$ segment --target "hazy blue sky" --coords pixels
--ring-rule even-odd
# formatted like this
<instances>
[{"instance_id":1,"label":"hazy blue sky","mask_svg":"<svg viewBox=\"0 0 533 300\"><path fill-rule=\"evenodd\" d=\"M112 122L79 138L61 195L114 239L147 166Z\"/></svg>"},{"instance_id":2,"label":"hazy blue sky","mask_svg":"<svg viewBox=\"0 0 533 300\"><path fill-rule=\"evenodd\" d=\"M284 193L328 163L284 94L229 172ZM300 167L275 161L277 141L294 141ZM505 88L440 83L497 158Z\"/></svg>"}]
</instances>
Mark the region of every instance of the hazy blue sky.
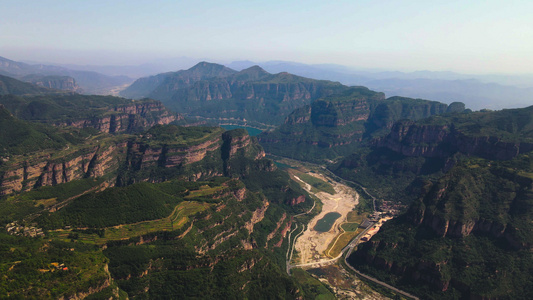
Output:
<instances>
[{"instance_id":1,"label":"hazy blue sky","mask_svg":"<svg viewBox=\"0 0 533 300\"><path fill-rule=\"evenodd\" d=\"M334 63L358 67L406 70L448 70L473 73L533 73L533 1L494 0L478 1L429 0L421 1L324 1L256 1L252 0L242 1L136 1L53 1L49 0L29 1L3 0L0 4L0 55L12 59L84 64L138 64L157 58L185 56L221 60L287 60L308 63Z\"/></svg>"}]
</instances>

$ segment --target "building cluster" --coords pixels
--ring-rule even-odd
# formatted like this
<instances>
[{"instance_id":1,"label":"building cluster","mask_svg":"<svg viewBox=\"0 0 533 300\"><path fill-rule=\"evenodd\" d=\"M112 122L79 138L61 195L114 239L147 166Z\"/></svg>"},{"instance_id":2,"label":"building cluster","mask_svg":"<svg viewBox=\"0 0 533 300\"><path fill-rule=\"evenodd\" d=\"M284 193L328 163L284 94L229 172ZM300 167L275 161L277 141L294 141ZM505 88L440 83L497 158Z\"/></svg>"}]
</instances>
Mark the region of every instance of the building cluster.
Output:
<instances>
[{"instance_id":1,"label":"building cluster","mask_svg":"<svg viewBox=\"0 0 533 300\"><path fill-rule=\"evenodd\" d=\"M22 226L17 223L17 222L14 222L7 224L5 228L8 234L17 236L36 237L43 237L45 236L43 231L42 228L37 228L33 226Z\"/></svg>"},{"instance_id":2,"label":"building cluster","mask_svg":"<svg viewBox=\"0 0 533 300\"><path fill-rule=\"evenodd\" d=\"M42 273L60 271L68 271L69 269L70 268L66 267L64 263L53 262L49 264L47 269L40 269L38 270Z\"/></svg>"},{"instance_id":3,"label":"building cluster","mask_svg":"<svg viewBox=\"0 0 533 300\"><path fill-rule=\"evenodd\" d=\"M380 210L383 212L392 216L397 216L404 207L405 209L405 206L401 204L390 201L383 200L380 204Z\"/></svg>"},{"instance_id":4,"label":"building cluster","mask_svg":"<svg viewBox=\"0 0 533 300\"><path fill-rule=\"evenodd\" d=\"M367 232L361 239L361 241L369 241L372 237L374 235L378 232L383 224L384 223L393 218L390 216L384 216L387 214L383 213L377 212L370 216L369 215L369 219L365 220L362 225L363 225L368 221L367 225L368 224L365 228L372 226Z\"/></svg>"}]
</instances>

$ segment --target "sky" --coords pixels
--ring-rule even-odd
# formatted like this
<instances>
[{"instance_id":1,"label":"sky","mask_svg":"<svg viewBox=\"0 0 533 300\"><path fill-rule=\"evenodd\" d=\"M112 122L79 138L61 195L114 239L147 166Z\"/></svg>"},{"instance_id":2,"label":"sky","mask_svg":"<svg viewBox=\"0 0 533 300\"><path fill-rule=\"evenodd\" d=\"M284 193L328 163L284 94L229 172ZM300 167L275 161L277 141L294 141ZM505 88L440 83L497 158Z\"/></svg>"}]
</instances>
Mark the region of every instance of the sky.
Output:
<instances>
[{"instance_id":1,"label":"sky","mask_svg":"<svg viewBox=\"0 0 533 300\"><path fill-rule=\"evenodd\" d=\"M2 0L0 4L0 56L15 60L71 64L115 65L137 65L159 59L178 57L204 58L219 61L250 60L255 61L282 60L313 64L331 63L355 67L407 71L423 70L440 71L452 71L475 74L496 73L518 74L533 73L533 1L497 0L475 1L434 0L426 1L359 0L343 1L277 1L234 0L188 1L135 0L117 1Z\"/></svg>"}]
</instances>

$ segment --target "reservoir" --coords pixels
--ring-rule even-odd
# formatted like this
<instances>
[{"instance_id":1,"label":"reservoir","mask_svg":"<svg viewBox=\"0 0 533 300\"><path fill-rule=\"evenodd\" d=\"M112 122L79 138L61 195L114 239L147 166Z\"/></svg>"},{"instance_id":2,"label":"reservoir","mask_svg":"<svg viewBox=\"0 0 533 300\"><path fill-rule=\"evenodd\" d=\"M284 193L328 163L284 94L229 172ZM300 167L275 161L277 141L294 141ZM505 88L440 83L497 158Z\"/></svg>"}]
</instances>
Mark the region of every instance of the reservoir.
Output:
<instances>
[{"instance_id":1,"label":"reservoir","mask_svg":"<svg viewBox=\"0 0 533 300\"><path fill-rule=\"evenodd\" d=\"M246 129L249 135L252 136L256 136L262 132L262 130L255 128L243 126L235 125L221 125L219 126L227 130L233 130L231 129L241 128Z\"/></svg>"},{"instance_id":2,"label":"reservoir","mask_svg":"<svg viewBox=\"0 0 533 300\"><path fill-rule=\"evenodd\" d=\"M336 212L331 212L324 215L323 219L318 220L314 228L312 228L316 231L321 232L328 232L331 228L334 223L341 215L340 213Z\"/></svg>"}]
</instances>

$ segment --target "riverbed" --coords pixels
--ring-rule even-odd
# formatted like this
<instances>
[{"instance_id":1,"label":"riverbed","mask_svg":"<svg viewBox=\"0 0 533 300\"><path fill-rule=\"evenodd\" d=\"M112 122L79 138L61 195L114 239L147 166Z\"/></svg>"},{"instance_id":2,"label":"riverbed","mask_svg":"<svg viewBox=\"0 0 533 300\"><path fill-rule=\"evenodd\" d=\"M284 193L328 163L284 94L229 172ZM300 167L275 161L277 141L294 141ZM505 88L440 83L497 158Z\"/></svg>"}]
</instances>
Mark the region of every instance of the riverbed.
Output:
<instances>
[{"instance_id":1,"label":"riverbed","mask_svg":"<svg viewBox=\"0 0 533 300\"><path fill-rule=\"evenodd\" d=\"M310 193L320 199L323 205L321 213L316 216L308 223L307 228L298 238L295 243L295 250L298 253L297 260L292 263L297 264L302 264L319 261L327 258L324 252L336 236L340 233L339 224L345 222L348 213L353 210L358 203L358 194L350 187L330 179L323 175L311 172L307 173L332 184L335 191L334 195L324 192L311 193L311 188L307 183L302 186ZM330 213L338 213L330 215L327 219L337 216L328 230L323 232L315 230L317 223ZM300 179L295 176L298 181Z\"/></svg>"}]
</instances>

